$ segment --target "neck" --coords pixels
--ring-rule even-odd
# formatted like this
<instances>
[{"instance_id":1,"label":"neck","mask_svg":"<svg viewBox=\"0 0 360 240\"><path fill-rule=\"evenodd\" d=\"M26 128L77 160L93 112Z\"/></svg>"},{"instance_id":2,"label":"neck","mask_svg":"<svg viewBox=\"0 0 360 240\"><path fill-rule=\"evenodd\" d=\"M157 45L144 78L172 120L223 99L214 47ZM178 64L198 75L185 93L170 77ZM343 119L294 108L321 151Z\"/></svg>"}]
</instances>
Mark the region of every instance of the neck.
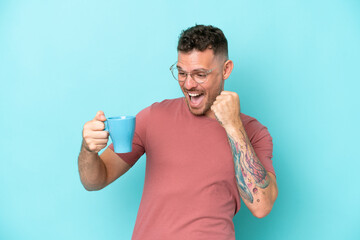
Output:
<instances>
[{"instance_id":1,"label":"neck","mask_svg":"<svg viewBox=\"0 0 360 240\"><path fill-rule=\"evenodd\" d=\"M208 110L205 114L205 116L209 117L209 118L217 120L216 119L214 112L212 110Z\"/></svg>"}]
</instances>

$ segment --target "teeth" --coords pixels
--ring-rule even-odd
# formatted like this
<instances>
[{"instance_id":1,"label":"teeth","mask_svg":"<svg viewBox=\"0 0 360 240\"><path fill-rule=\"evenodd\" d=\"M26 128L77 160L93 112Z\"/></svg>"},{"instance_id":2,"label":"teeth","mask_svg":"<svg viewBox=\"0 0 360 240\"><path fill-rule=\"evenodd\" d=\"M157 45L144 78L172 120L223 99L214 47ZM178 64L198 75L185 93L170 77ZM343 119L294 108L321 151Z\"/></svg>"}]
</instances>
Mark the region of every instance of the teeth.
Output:
<instances>
[{"instance_id":1,"label":"teeth","mask_svg":"<svg viewBox=\"0 0 360 240\"><path fill-rule=\"evenodd\" d=\"M194 97L201 95L199 94L193 93L189 93L188 92L189 96Z\"/></svg>"}]
</instances>

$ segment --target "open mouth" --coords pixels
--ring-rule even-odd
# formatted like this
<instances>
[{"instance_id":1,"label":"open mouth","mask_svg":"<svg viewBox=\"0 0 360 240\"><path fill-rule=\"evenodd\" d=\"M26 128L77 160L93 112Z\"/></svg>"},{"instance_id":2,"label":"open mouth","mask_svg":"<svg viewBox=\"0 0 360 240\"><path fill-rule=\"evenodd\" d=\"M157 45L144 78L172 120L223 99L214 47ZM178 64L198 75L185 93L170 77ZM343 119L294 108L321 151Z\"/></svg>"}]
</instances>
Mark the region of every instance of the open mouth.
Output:
<instances>
[{"instance_id":1,"label":"open mouth","mask_svg":"<svg viewBox=\"0 0 360 240\"><path fill-rule=\"evenodd\" d=\"M201 103L204 97L204 94L202 93L192 93L188 92L188 95L192 106L196 107L197 106Z\"/></svg>"}]
</instances>

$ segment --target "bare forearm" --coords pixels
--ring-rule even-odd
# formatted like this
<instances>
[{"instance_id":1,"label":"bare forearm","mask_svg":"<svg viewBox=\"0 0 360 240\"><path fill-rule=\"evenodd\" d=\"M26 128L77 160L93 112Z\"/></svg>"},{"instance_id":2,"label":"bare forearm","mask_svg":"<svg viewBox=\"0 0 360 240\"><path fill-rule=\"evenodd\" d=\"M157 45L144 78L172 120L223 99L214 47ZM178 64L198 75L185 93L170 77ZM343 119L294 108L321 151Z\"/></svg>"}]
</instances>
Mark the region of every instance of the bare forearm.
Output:
<instances>
[{"instance_id":1,"label":"bare forearm","mask_svg":"<svg viewBox=\"0 0 360 240\"><path fill-rule=\"evenodd\" d=\"M235 127L233 126L226 128L230 145L232 150L234 160L235 172L237 182L240 195L247 206L254 215L258 217L264 217L270 212L277 195L277 190L274 177L267 172L257 156L247 136L242 124Z\"/></svg>"},{"instance_id":2,"label":"bare forearm","mask_svg":"<svg viewBox=\"0 0 360 240\"><path fill-rule=\"evenodd\" d=\"M81 150L78 159L78 166L80 178L83 185L89 191L102 189L106 184L106 178L107 174L105 165L96 152L92 152L84 146L84 143L82 143Z\"/></svg>"}]
</instances>

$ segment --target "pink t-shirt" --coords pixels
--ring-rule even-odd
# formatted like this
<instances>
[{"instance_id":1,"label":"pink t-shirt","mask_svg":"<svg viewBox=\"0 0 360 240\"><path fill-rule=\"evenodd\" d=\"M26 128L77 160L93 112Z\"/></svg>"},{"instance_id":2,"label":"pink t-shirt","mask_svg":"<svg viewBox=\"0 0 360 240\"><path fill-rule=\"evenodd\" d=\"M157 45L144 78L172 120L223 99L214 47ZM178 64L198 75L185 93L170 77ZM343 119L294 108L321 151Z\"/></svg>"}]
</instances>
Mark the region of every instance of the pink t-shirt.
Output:
<instances>
[{"instance_id":1,"label":"pink t-shirt","mask_svg":"<svg viewBox=\"0 0 360 240\"><path fill-rule=\"evenodd\" d=\"M132 239L137 240L169 240L200 239L213 240L235 240L234 226L232 220L240 207L240 199L236 183L232 153L225 130L216 120L203 116L195 116L189 110L183 98L167 100L160 103L155 103L138 114L136 120L136 127L132 153L117 154L131 166L146 152L146 170L143 194L137 217ZM248 136L256 153L266 170L275 174L272 164L272 139L267 129L255 119L244 114L240 115ZM113 149L112 145L108 146Z\"/></svg>"}]
</instances>

